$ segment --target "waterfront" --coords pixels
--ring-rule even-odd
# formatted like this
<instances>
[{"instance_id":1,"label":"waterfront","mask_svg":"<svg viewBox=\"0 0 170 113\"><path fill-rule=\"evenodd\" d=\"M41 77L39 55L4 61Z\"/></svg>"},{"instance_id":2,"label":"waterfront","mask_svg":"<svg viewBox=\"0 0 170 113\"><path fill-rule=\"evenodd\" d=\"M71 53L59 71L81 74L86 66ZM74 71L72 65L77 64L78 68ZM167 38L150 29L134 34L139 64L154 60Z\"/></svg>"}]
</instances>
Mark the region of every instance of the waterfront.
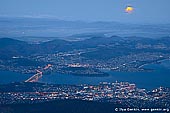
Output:
<instances>
[{"instance_id":1,"label":"waterfront","mask_svg":"<svg viewBox=\"0 0 170 113\"><path fill-rule=\"evenodd\" d=\"M142 88L153 89L157 87L163 86L164 87L170 87L170 66L170 60L165 60L158 64L151 64L143 66L146 68L153 69L155 70L152 72L113 72L113 71L108 73L111 75L107 77L89 77L69 75L64 75L56 73L49 75L43 76L41 80L40 78L40 82L50 83L61 84L97 84L100 82L106 82L125 81L129 82L134 83L139 87Z\"/></svg>"},{"instance_id":2,"label":"waterfront","mask_svg":"<svg viewBox=\"0 0 170 113\"><path fill-rule=\"evenodd\" d=\"M95 104L96 102L101 103L108 104L106 103L112 104L113 111L117 111L124 112L129 108L131 108L130 112L151 112L155 111L160 112L169 112L170 104L170 88L168 88L160 87L153 90L147 90L136 87L136 84L134 84L127 82L117 82L111 83L105 82L95 85L63 85L53 84L35 83L22 82L18 83L13 83L5 85L0 85L0 105L5 106L5 107L9 105L21 105L18 109L22 108L21 106L26 105L34 105L38 104L51 102L55 102L59 100L64 100L66 103L68 100L72 101L76 100L84 102L90 102ZM62 108L65 108L63 104L62 103ZM155 107L157 108L159 105L159 109L155 109ZM88 108L87 105L86 108ZM91 107L90 112L92 108ZM59 109L61 108L60 106ZM36 112L38 111L33 111Z\"/></svg>"},{"instance_id":3,"label":"waterfront","mask_svg":"<svg viewBox=\"0 0 170 113\"><path fill-rule=\"evenodd\" d=\"M163 63L145 65L144 67L147 68L155 69L155 71L151 72L109 72L110 76L104 77L92 77L78 76L54 73L50 75L44 75L39 81L39 82L57 84L97 84L100 82L106 82L125 81L129 82L134 83L140 88L153 89L161 86L166 87L170 87L170 64L170 60L166 60L164 61L161 62ZM20 74L12 72L4 71L0 71L0 84L15 82L24 81L30 77L31 75Z\"/></svg>"},{"instance_id":4,"label":"waterfront","mask_svg":"<svg viewBox=\"0 0 170 113\"><path fill-rule=\"evenodd\" d=\"M40 82L46 83L59 84L98 84L100 82L107 82L124 81L131 82L137 84L138 87L143 88L151 89L162 86L166 87L170 87L170 83L169 82L170 80L170 76L168 76L168 73L161 75L161 73L151 72L145 73L140 72L136 73L122 72L111 72L110 71L111 75L107 77L85 77L70 75L54 74L45 76L44 75L42 79L40 79Z\"/></svg>"}]
</instances>

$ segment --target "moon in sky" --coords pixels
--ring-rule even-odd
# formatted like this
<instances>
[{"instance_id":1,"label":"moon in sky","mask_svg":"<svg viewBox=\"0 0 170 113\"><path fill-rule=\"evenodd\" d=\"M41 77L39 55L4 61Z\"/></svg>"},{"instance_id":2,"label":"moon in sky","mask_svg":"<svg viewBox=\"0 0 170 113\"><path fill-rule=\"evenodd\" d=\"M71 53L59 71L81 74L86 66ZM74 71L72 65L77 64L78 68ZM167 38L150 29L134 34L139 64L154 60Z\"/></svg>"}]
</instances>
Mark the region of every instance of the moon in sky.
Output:
<instances>
[{"instance_id":1,"label":"moon in sky","mask_svg":"<svg viewBox=\"0 0 170 113\"><path fill-rule=\"evenodd\" d=\"M128 13L132 13L134 9L132 6L128 6L125 8L125 12Z\"/></svg>"}]
</instances>

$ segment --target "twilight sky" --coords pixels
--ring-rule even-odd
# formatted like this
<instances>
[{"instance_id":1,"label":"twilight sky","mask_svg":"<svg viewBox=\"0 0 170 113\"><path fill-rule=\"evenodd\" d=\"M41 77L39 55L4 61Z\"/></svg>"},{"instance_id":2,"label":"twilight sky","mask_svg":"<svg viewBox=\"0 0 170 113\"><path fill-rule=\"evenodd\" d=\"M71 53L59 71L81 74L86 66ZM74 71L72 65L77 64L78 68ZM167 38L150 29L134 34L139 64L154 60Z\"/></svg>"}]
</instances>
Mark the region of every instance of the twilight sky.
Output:
<instances>
[{"instance_id":1,"label":"twilight sky","mask_svg":"<svg viewBox=\"0 0 170 113\"><path fill-rule=\"evenodd\" d=\"M0 16L8 16L13 17L17 16L26 17L50 17L67 20L75 20L96 21L112 21L138 23L170 23L170 0L0 0ZM125 9L127 5L131 5L134 9L133 13L129 14L125 13Z\"/></svg>"}]
</instances>

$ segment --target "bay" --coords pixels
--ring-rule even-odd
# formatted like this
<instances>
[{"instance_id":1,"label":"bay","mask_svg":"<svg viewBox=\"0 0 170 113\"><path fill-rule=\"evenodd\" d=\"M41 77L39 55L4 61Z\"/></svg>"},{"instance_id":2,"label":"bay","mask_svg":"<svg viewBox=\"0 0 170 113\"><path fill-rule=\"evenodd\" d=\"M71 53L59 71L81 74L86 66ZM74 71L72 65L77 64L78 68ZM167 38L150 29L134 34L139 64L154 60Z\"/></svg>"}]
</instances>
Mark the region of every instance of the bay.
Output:
<instances>
[{"instance_id":1,"label":"bay","mask_svg":"<svg viewBox=\"0 0 170 113\"><path fill-rule=\"evenodd\" d=\"M50 75L46 75L41 78L40 81L41 82L45 83L60 84L98 84L101 82L116 82L114 81L123 82L121 81L126 82L135 83L139 88L152 89L162 86L165 87L170 87L170 60L165 60L158 64L149 64L144 66L144 68L154 69L154 71L152 72L115 72L111 71L109 72L110 76L106 77L92 77L78 76L63 74L55 73Z\"/></svg>"},{"instance_id":2,"label":"bay","mask_svg":"<svg viewBox=\"0 0 170 113\"><path fill-rule=\"evenodd\" d=\"M0 84L6 84L14 82L20 82L24 81L33 75L29 74L22 74L10 71L0 71Z\"/></svg>"},{"instance_id":3,"label":"bay","mask_svg":"<svg viewBox=\"0 0 170 113\"><path fill-rule=\"evenodd\" d=\"M80 76L70 75L64 74L54 73L50 75L44 75L40 80L39 78L39 82L43 83L62 84L70 84L74 85L81 84L98 84L101 82L116 82L114 81L122 82L126 82L135 83L137 87L142 88L149 89L153 89L161 86L166 87L170 87L170 60L163 60L165 61L161 61L161 63L145 65L144 68L154 69L154 71L152 72L117 72L109 71L110 76L104 77L90 77ZM21 74L13 72L7 71L0 71L0 84L5 84L13 82L20 82L24 81L33 75L27 74Z\"/></svg>"}]
</instances>

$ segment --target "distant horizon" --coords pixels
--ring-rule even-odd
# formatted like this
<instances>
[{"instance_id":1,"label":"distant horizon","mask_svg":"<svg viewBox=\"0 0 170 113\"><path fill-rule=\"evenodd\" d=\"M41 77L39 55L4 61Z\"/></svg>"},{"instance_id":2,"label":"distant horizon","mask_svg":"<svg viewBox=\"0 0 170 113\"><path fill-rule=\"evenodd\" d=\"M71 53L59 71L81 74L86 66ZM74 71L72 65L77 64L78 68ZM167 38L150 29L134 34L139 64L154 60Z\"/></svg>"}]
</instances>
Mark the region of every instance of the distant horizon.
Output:
<instances>
[{"instance_id":1,"label":"distant horizon","mask_svg":"<svg viewBox=\"0 0 170 113\"><path fill-rule=\"evenodd\" d=\"M88 0L84 1L80 0L70 0L72 1L64 0L50 0L46 1L38 0L28 0L30 1L24 0L7 0L3 1L1 0L0 3L0 16L17 17L30 17L35 18L40 17L53 18L57 18L62 20L81 21L112 21L124 23L164 23L162 24L170 23L170 7L169 9L170 0L141 0L143 1L135 0L106 0L108 1L102 0ZM131 6L134 10L130 13L127 13L125 10L127 6Z\"/></svg>"},{"instance_id":2,"label":"distant horizon","mask_svg":"<svg viewBox=\"0 0 170 113\"><path fill-rule=\"evenodd\" d=\"M77 21L90 23L97 22L109 22L107 23L112 22L123 24L131 24L144 25L148 25L146 24L151 25L157 25L161 24L165 25L166 24L170 24L170 22L165 22L167 23L163 22L126 22L111 20L84 20L76 19L78 20L74 19L66 19L55 16L45 15L40 15L36 16L32 15L16 16L2 15L0 15L0 19L5 18L10 18L8 19L16 18L20 19L18 18L33 19L48 19L62 21L68 21L75 22Z\"/></svg>"}]
</instances>

